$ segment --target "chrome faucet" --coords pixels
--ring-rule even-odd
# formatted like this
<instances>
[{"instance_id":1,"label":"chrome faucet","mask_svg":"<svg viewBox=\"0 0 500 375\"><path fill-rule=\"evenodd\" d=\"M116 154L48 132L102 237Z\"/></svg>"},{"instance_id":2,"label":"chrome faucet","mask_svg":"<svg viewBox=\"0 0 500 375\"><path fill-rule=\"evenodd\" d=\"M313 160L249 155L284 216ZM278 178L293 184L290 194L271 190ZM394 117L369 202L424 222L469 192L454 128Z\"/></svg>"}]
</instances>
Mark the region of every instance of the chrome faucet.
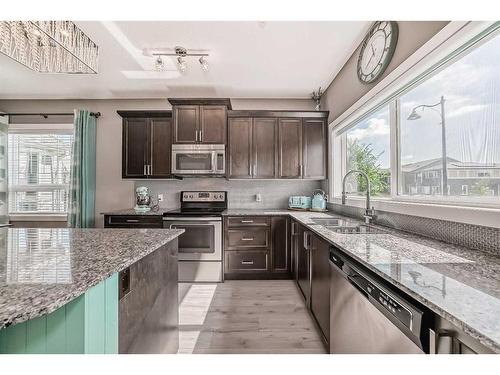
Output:
<instances>
[{"instance_id":1,"label":"chrome faucet","mask_svg":"<svg viewBox=\"0 0 500 375\"><path fill-rule=\"evenodd\" d=\"M346 191L345 186L347 177L351 174L356 173L364 177L366 181L367 188L366 197L366 208L364 216L366 225L370 223L373 219L375 215L375 211L373 207L371 207L370 200L370 189L371 189L369 177L363 171L355 170L350 170L344 175L342 183L342 204L345 205L346 201Z\"/></svg>"}]
</instances>

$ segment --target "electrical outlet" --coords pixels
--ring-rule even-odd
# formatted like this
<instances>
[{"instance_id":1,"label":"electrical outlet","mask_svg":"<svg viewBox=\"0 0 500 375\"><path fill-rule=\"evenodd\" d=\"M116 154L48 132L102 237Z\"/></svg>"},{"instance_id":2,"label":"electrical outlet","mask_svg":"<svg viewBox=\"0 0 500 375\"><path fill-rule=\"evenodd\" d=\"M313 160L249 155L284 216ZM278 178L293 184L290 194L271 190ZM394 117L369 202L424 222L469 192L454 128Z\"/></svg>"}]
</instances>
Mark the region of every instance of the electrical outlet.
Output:
<instances>
[{"instance_id":1,"label":"electrical outlet","mask_svg":"<svg viewBox=\"0 0 500 375\"><path fill-rule=\"evenodd\" d=\"M255 201L257 202L261 202L262 200L261 194L259 193L255 195Z\"/></svg>"},{"instance_id":2,"label":"electrical outlet","mask_svg":"<svg viewBox=\"0 0 500 375\"><path fill-rule=\"evenodd\" d=\"M158 201L161 202L163 201L163 194L158 194Z\"/></svg>"}]
</instances>

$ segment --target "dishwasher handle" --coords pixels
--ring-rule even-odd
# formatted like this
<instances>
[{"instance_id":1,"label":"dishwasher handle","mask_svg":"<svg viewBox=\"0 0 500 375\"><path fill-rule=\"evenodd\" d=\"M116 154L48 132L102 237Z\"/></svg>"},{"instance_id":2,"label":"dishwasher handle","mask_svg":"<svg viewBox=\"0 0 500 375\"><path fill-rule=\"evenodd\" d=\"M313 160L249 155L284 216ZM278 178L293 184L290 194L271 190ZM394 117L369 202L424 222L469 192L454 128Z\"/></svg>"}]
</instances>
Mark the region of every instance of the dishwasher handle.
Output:
<instances>
[{"instance_id":1,"label":"dishwasher handle","mask_svg":"<svg viewBox=\"0 0 500 375\"><path fill-rule=\"evenodd\" d=\"M366 298L369 299L369 294L355 279L362 276L356 275L347 275L347 280Z\"/></svg>"}]
</instances>

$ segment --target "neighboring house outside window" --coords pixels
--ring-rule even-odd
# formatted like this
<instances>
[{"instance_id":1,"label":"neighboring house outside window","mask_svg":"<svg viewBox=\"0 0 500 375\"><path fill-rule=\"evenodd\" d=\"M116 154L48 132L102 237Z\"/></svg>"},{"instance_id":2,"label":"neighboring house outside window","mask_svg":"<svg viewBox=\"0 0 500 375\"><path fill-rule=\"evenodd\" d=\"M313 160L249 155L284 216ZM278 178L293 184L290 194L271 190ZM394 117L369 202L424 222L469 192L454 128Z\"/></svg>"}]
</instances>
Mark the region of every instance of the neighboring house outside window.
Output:
<instances>
[{"instance_id":1,"label":"neighboring house outside window","mask_svg":"<svg viewBox=\"0 0 500 375\"><path fill-rule=\"evenodd\" d=\"M41 125L35 130L32 125L24 129L22 125L16 125L9 129L8 142L9 188L9 215L16 215L22 214L41 215L67 214L68 204L68 191L70 179L70 168L72 137L72 125L57 125L52 128L48 125Z\"/></svg>"}]
</instances>

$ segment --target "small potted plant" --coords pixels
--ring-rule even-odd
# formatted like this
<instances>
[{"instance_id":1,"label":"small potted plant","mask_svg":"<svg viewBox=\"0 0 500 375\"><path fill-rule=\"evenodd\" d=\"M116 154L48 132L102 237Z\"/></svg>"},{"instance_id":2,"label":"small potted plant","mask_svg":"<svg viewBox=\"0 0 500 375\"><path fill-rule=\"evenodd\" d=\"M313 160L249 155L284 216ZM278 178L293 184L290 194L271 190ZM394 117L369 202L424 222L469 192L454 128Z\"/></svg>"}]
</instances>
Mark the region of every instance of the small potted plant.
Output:
<instances>
[{"instance_id":1,"label":"small potted plant","mask_svg":"<svg viewBox=\"0 0 500 375\"><path fill-rule=\"evenodd\" d=\"M315 109L317 111L319 111L321 106L321 102L320 101L323 94L323 93L320 86L319 89L317 91L313 91L311 95L311 99L316 102Z\"/></svg>"}]
</instances>

